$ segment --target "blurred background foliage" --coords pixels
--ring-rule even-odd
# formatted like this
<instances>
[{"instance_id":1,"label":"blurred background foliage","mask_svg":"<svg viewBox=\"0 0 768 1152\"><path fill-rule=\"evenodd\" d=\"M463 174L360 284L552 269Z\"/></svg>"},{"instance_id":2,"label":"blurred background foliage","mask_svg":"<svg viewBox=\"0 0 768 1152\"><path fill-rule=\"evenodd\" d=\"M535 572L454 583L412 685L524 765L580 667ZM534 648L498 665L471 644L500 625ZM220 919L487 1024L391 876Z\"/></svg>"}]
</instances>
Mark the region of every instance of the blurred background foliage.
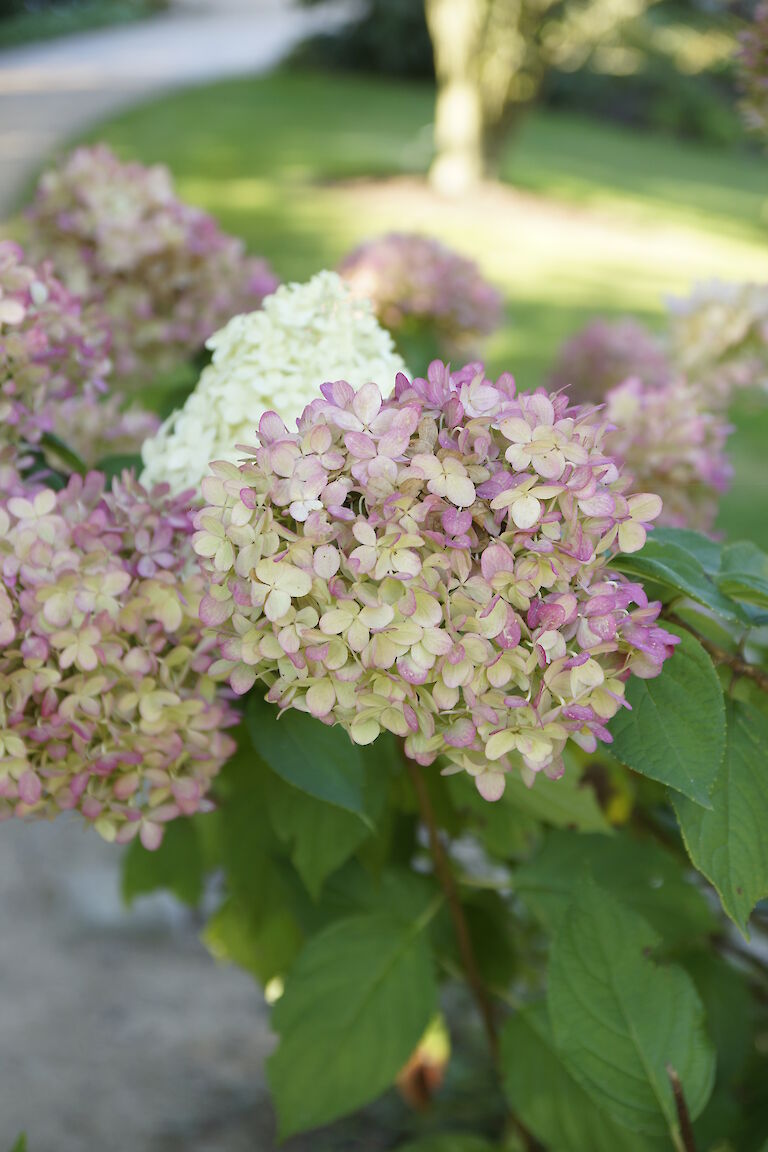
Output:
<instances>
[{"instance_id":1,"label":"blurred background foliage","mask_svg":"<svg viewBox=\"0 0 768 1152\"><path fill-rule=\"evenodd\" d=\"M0 48L9 48L27 42L47 39L106 26L145 18L166 8L170 0L0 0Z\"/></svg>"},{"instance_id":2,"label":"blurred background foliage","mask_svg":"<svg viewBox=\"0 0 768 1152\"><path fill-rule=\"evenodd\" d=\"M650 0L636 16L625 21L620 41L585 52L583 34L570 34L561 41L560 60L548 69L539 101L546 107L565 108L623 124L648 127L686 137L719 143L743 141L743 131L735 103L734 55L739 29L752 13L756 0L730 4L725 0ZM292 58L299 65L413 79L434 80L433 54L423 5L412 0L366 0L357 19L334 32L321 34L303 43ZM627 5L620 0L606 0L602 7L606 25L624 20ZM313 5L320 0L302 0Z\"/></svg>"}]
</instances>

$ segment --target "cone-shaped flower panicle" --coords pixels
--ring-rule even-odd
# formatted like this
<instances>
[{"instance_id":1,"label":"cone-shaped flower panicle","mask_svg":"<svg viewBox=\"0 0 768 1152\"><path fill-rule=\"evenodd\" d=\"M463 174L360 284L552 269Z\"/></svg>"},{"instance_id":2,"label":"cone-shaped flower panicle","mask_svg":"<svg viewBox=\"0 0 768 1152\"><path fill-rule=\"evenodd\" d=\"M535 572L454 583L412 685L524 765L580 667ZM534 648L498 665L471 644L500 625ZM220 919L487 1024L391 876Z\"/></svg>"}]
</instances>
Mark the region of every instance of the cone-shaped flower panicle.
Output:
<instances>
[{"instance_id":1,"label":"cone-shaped flower panicle","mask_svg":"<svg viewBox=\"0 0 768 1152\"><path fill-rule=\"evenodd\" d=\"M212 671L226 673L238 694L258 682L273 703L343 725L357 744L368 744L385 729L405 738L407 753L426 765L442 755L453 770L468 770L484 797L499 798L508 772L521 772L530 783L539 770L556 777L562 770L561 753L569 737L587 749L610 737L605 724L622 705L629 675L656 676L677 640L655 623L661 606L649 603L643 589L605 566L615 551L641 548L647 524L660 514L658 496L632 493L603 445L604 429L591 411L569 407L566 395L517 395L510 375L490 382L478 363L456 372L434 361L425 380L398 375L394 395L385 400L376 384L327 383L290 433L275 412L261 417L258 446L244 463L219 462L203 482L204 508L196 512L194 546L208 571L209 586L200 604L201 618L216 637L220 656Z\"/></svg>"},{"instance_id":2,"label":"cone-shaped flower panicle","mask_svg":"<svg viewBox=\"0 0 768 1152\"><path fill-rule=\"evenodd\" d=\"M660 494L664 502L660 523L705 531L711 528L717 513L719 495L728 488L731 476L731 468L725 452L725 445L731 429L720 412L706 410L698 389L680 377L671 379L661 388L646 387L640 379L629 379L608 392L603 414L614 427L605 440L610 450L623 463L637 485Z\"/></svg>"},{"instance_id":3,"label":"cone-shaped flower panicle","mask_svg":"<svg viewBox=\"0 0 768 1152\"><path fill-rule=\"evenodd\" d=\"M599 319L590 323L563 344L547 385L553 392L568 387L572 401L582 403L589 402L600 403L608 391L630 377L638 378L646 387L657 387L663 385L673 373L660 343L652 333L637 321L628 318L612 321Z\"/></svg>"},{"instance_id":4,"label":"cone-shaped flower panicle","mask_svg":"<svg viewBox=\"0 0 768 1152\"><path fill-rule=\"evenodd\" d=\"M36 444L44 432L61 432L59 414L60 404L74 397L86 397L94 404L105 387L104 380L109 370L109 331L103 319L94 308L86 308L52 275L49 264L34 267L26 263L21 249L11 241L0 241L0 449L11 445L19 452L25 445Z\"/></svg>"},{"instance_id":5,"label":"cone-shaped flower panicle","mask_svg":"<svg viewBox=\"0 0 768 1152\"><path fill-rule=\"evenodd\" d=\"M265 261L246 257L241 241L222 232L213 217L177 199L168 169L121 162L105 145L75 150L59 167L43 174L29 214L30 248L38 258L52 259L56 272L70 289L88 301L97 301L106 310L112 326L114 367L120 377L143 380L196 354L215 330L238 312L254 310L278 282Z\"/></svg>"},{"instance_id":6,"label":"cone-shaped flower panicle","mask_svg":"<svg viewBox=\"0 0 768 1152\"><path fill-rule=\"evenodd\" d=\"M265 300L263 311L236 317L208 342L214 356L187 402L165 422L157 436L143 444L144 483L168 482L175 491L198 486L207 471L207 461L221 458L236 461L244 455L236 446L253 443L260 416L265 410L276 410L284 421L292 423L318 394L321 384L343 376L356 386L377 379L391 379L404 366L389 333L379 326L367 301L357 300L335 273L322 271L307 283L284 285Z\"/></svg>"},{"instance_id":7,"label":"cone-shaped flower panicle","mask_svg":"<svg viewBox=\"0 0 768 1152\"><path fill-rule=\"evenodd\" d=\"M202 809L212 779L232 752L234 743L224 730L234 722L232 710L220 696L210 672L210 641L202 638L198 615L203 580L190 548L191 525L184 498L170 499L162 489L146 493L128 473L107 492L102 474L90 473L87 478L73 477L63 491L37 487L0 499L0 817L51 818L66 810L77 810L105 839L126 842L138 834L147 848L159 845L167 821Z\"/></svg>"},{"instance_id":8,"label":"cone-shaped flower panicle","mask_svg":"<svg viewBox=\"0 0 768 1152\"><path fill-rule=\"evenodd\" d=\"M378 317L389 330L397 334L403 327L411 323L422 324L433 329L437 336L454 348L464 346L498 327L503 309L500 292L484 278L475 263L431 237L416 233L390 233L363 243L346 256L338 269L358 295L371 300Z\"/></svg>"}]
</instances>

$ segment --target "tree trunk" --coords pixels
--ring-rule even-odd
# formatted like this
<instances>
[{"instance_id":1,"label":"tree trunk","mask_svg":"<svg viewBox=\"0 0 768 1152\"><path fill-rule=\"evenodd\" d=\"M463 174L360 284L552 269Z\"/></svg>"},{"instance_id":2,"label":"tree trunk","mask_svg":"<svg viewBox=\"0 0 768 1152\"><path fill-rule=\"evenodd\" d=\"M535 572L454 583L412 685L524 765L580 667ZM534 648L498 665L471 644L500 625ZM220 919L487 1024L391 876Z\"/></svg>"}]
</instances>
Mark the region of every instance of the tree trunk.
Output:
<instances>
[{"instance_id":1,"label":"tree trunk","mask_svg":"<svg viewBox=\"0 0 768 1152\"><path fill-rule=\"evenodd\" d=\"M485 172L488 177L495 180L499 178L506 145L519 129L521 123L530 107L530 104L511 102L506 104L500 116L496 117L485 116L483 131L483 149Z\"/></svg>"},{"instance_id":2,"label":"tree trunk","mask_svg":"<svg viewBox=\"0 0 768 1152\"><path fill-rule=\"evenodd\" d=\"M478 40L482 16L482 0L426 0L426 15L433 46L437 84L435 115L435 139L436 155L430 171L430 181L440 193L456 196L463 194L481 179L484 171L483 152L483 115L481 95L476 73Z\"/></svg>"}]
</instances>

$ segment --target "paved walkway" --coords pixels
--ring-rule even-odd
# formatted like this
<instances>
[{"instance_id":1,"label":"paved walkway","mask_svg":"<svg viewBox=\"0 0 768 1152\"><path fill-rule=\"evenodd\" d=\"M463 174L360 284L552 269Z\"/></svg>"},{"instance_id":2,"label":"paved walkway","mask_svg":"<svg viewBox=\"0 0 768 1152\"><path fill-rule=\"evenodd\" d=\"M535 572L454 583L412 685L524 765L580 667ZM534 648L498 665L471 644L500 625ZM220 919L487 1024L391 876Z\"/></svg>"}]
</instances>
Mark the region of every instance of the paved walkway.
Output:
<instances>
[{"instance_id":1,"label":"paved walkway","mask_svg":"<svg viewBox=\"0 0 768 1152\"><path fill-rule=\"evenodd\" d=\"M8 1152L20 1130L27 1130L30 1152L268 1152L275 1147L272 1114L263 1078L263 1061L272 1044L261 994L251 979L238 969L216 966L198 939L199 924L169 898L147 898L128 914L119 900L119 853L66 817L51 825L0 824L0 1152ZM65 139L118 108L168 88L271 67L305 32L339 18L348 8L298 9L278 0L180 0L173 11L145 23L101 31L0 54L0 219L16 207L15 198L49 152Z\"/></svg>"},{"instance_id":2,"label":"paved walkway","mask_svg":"<svg viewBox=\"0 0 768 1152\"><path fill-rule=\"evenodd\" d=\"M337 0L325 6L304 8L285 0L178 0L169 11L144 22L120 26L0 52L0 219L11 213L24 186L48 154L60 143L118 109L168 89L269 68L310 31L338 22L350 9L350 0Z\"/></svg>"}]
</instances>

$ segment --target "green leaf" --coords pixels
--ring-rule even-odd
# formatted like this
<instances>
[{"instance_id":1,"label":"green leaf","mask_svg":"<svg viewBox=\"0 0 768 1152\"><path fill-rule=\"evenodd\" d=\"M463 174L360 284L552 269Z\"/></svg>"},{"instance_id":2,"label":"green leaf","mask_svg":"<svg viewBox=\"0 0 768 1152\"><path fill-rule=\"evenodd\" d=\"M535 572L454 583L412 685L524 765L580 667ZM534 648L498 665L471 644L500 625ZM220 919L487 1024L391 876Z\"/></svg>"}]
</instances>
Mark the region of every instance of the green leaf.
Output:
<instances>
[{"instance_id":1,"label":"green leaf","mask_svg":"<svg viewBox=\"0 0 768 1152\"><path fill-rule=\"evenodd\" d=\"M406 925L418 919L439 891L433 876L419 873L407 868L388 867L380 875L374 876L355 860L351 860L338 872L331 876L324 888L320 906L321 913L331 920L375 912L386 913Z\"/></svg>"},{"instance_id":2,"label":"green leaf","mask_svg":"<svg viewBox=\"0 0 768 1152\"><path fill-rule=\"evenodd\" d=\"M219 805L218 852L229 889L247 902L256 898L263 899L274 886L275 857L282 854L282 847L269 820L266 787L268 770L249 747L241 747L224 768L216 783L216 794Z\"/></svg>"},{"instance_id":3,"label":"green leaf","mask_svg":"<svg viewBox=\"0 0 768 1152\"><path fill-rule=\"evenodd\" d=\"M398 1147L396 1152L495 1152L496 1146L492 1145L482 1138L471 1134L461 1133L445 1133L425 1137L425 1138Z\"/></svg>"},{"instance_id":4,"label":"green leaf","mask_svg":"<svg viewBox=\"0 0 768 1152\"><path fill-rule=\"evenodd\" d=\"M595 791L590 785L581 781L575 767L567 766L564 776L557 780L552 780L539 773L532 787L527 786L522 779L511 773L507 776L504 796L501 801L544 823L557 828L571 828L586 832L611 832L611 827L599 806Z\"/></svg>"},{"instance_id":5,"label":"green leaf","mask_svg":"<svg viewBox=\"0 0 768 1152\"><path fill-rule=\"evenodd\" d=\"M436 990L433 963L424 932L430 910L421 919L406 926L388 914L375 913L338 921L310 940L300 954L288 978L285 993L274 1009L273 1023L281 1042L268 1063L268 1076L276 1104L281 1139L348 1114L377 1097L392 1084L419 1041L436 1007Z\"/></svg>"},{"instance_id":6,"label":"green leaf","mask_svg":"<svg viewBox=\"0 0 768 1152\"><path fill-rule=\"evenodd\" d=\"M677 1129L677 1114L666 1066L673 1067L679 1075L692 1118L698 1116L707 1102L714 1080L714 1053L704 1028L704 1010L691 978L679 967L657 965L650 955L660 941L652 926L590 880L582 884L562 923L552 947L549 972L550 1019L556 1044L577 1080L598 1105L624 1127L659 1139Z\"/></svg>"},{"instance_id":7,"label":"green leaf","mask_svg":"<svg viewBox=\"0 0 768 1152\"><path fill-rule=\"evenodd\" d=\"M744 616L738 605L729 599L722 587L715 583L703 566L700 558L688 548L667 539L657 540L654 535L639 552L628 555L621 554L612 561L612 565L627 575L643 581L652 580L675 592L689 597L727 619L743 621Z\"/></svg>"},{"instance_id":8,"label":"green leaf","mask_svg":"<svg viewBox=\"0 0 768 1152\"><path fill-rule=\"evenodd\" d=\"M18 1137L11 1150L11 1152L27 1152L27 1140L26 1135L23 1133Z\"/></svg>"},{"instance_id":9,"label":"green leaf","mask_svg":"<svg viewBox=\"0 0 768 1152\"><path fill-rule=\"evenodd\" d=\"M743 1109L737 1093L733 1090L720 1085L718 1081L706 1107L694 1124L695 1148L710 1152L743 1152L745 1145L740 1138L743 1130Z\"/></svg>"},{"instance_id":10,"label":"green leaf","mask_svg":"<svg viewBox=\"0 0 768 1152\"><path fill-rule=\"evenodd\" d=\"M318 799L355 813L368 820L365 803L365 786L366 766L361 749L353 743L341 727L325 725L307 714L290 709L280 719L276 707L254 695L248 701L247 722L254 748L274 772L295 787Z\"/></svg>"},{"instance_id":11,"label":"green leaf","mask_svg":"<svg viewBox=\"0 0 768 1152\"><path fill-rule=\"evenodd\" d=\"M717 890L725 910L747 938L747 921L755 904L768 895L768 777L768 716L740 702L729 702L727 740L724 762L711 796L712 808L706 811L678 796L674 802L683 838L694 865L707 877Z\"/></svg>"},{"instance_id":12,"label":"green leaf","mask_svg":"<svg viewBox=\"0 0 768 1152\"><path fill-rule=\"evenodd\" d=\"M739 542L723 548L720 574L718 578L718 586L722 592L748 604L761 608L768 608L768 556L755 545L749 542Z\"/></svg>"},{"instance_id":13,"label":"green leaf","mask_svg":"<svg viewBox=\"0 0 768 1152\"><path fill-rule=\"evenodd\" d=\"M611 751L622 762L639 773L666 784L703 806L710 807L709 796L721 765L725 746L725 717L721 686L709 656L698 641L684 629L670 629L681 637L681 641L657 678L648 680L633 676L628 683L626 697L633 710L622 709L609 726L615 741Z\"/></svg>"},{"instance_id":14,"label":"green leaf","mask_svg":"<svg viewBox=\"0 0 768 1152\"><path fill-rule=\"evenodd\" d=\"M516 934L516 923L511 913L509 905L497 892L462 887L461 902L479 973L486 985L502 988L508 986L515 973L517 965L516 947L520 947ZM463 973L463 961L457 944L455 930L448 910L445 906L435 920L431 937L436 955L446 971Z\"/></svg>"},{"instance_id":15,"label":"green leaf","mask_svg":"<svg viewBox=\"0 0 768 1152\"><path fill-rule=\"evenodd\" d=\"M653 841L633 839L627 832L621 836L582 835L564 832L551 832L532 859L517 869L514 875L514 888L551 935L556 933L586 874L599 878L601 885L622 903L647 919L669 945L686 942L713 931L717 925L708 903L702 892L688 881L678 860Z\"/></svg>"},{"instance_id":16,"label":"green leaf","mask_svg":"<svg viewBox=\"0 0 768 1152\"><path fill-rule=\"evenodd\" d=\"M123 859L122 874L122 896L129 905L136 897L161 889L168 889L181 901L193 907L197 905L202 897L205 875L205 858L197 822L207 820L207 816L175 820L166 825L163 841L156 851L146 851L137 838L131 843Z\"/></svg>"},{"instance_id":17,"label":"green leaf","mask_svg":"<svg viewBox=\"0 0 768 1152\"><path fill-rule=\"evenodd\" d=\"M265 914L259 914L246 904L236 898L229 898L208 921L203 933L203 941L216 960L235 964L250 972L264 986L274 977L285 975L301 947L302 935L296 919L288 909L278 907Z\"/></svg>"},{"instance_id":18,"label":"green leaf","mask_svg":"<svg viewBox=\"0 0 768 1152\"><path fill-rule=\"evenodd\" d=\"M44 431L40 439L40 444L48 453L53 456L55 461L60 461L73 473L84 476L88 473L88 468L78 454L66 444L63 440L53 433Z\"/></svg>"},{"instance_id":19,"label":"green leaf","mask_svg":"<svg viewBox=\"0 0 768 1152\"><path fill-rule=\"evenodd\" d=\"M559 828L571 828L587 832L613 832L600 807L594 789L580 779L578 766L567 762L565 773L559 780L550 780L541 773L531 788L513 774L507 775L504 795L491 805L479 795L472 779L462 772L444 779L455 807L470 817L472 830L478 832L489 852L504 860L529 851L540 823Z\"/></svg>"},{"instance_id":20,"label":"green leaf","mask_svg":"<svg viewBox=\"0 0 768 1152\"><path fill-rule=\"evenodd\" d=\"M507 1020L501 1039L501 1057L504 1089L511 1108L534 1136L546 1145L548 1152L660 1152L659 1145L622 1127L596 1103L580 1084L555 1045L545 1003L530 1005Z\"/></svg>"},{"instance_id":21,"label":"green leaf","mask_svg":"<svg viewBox=\"0 0 768 1152\"><path fill-rule=\"evenodd\" d=\"M733 1084L742 1072L752 1047L752 1038L754 1025L753 1002L746 976L710 948L685 955L681 961L693 979L706 1011L707 1026L717 1053L717 1084Z\"/></svg>"},{"instance_id":22,"label":"green leaf","mask_svg":"<svg viewBox=\"0 0 768 1152\"><path fill-rule=\"evenodd\" d=\"M140 454L119 454L108 456L99 461L97 465L98 470L104 473L108 481L120 476L124 471L133 469L138 476L142 469L142 459Z\"/></svg>"},{"instance_id":23,"label":"green leaf","mask_svg":"<svg viewBox=\"0 0 768 1152\"><path fill-rule=\"evenodd\" d=\"M657 544L672 544L685 551L697 561L708 575L715 576L720 569L722 545L703 534L689 529L674 528L663 526L654 527L652 535L653 542Z\"/></svg>"},{"instance_id":24,"label":"green leaf","mask_svg":"<svg viewBox=\"0 0 768 1152\"><path fill-rule=\"evenodd\" d=\"M292 861L313 898L317 899L326 878L342 865L362 842L371 834L358 815L317 800L273 775L267 791L270 818L277 834L290 848Z\"/></svg>"},{"instance_id":25,"label":"green leaf","mask_svg":"<svg viewBox=\"0 0 768 1152\"><path fill-rule=\"evenodd\" d=\"M276 948L274 941L295 940L312 905L268 819L267 784L271 774L250 748L241 748L225 767L217 781L218 817L217 828L218 840L217 855L223 870L231 906L213 926L208 942L214 954L241 964L264 981L284 971L295 950Z\"/></svg>"}]
</instances>

